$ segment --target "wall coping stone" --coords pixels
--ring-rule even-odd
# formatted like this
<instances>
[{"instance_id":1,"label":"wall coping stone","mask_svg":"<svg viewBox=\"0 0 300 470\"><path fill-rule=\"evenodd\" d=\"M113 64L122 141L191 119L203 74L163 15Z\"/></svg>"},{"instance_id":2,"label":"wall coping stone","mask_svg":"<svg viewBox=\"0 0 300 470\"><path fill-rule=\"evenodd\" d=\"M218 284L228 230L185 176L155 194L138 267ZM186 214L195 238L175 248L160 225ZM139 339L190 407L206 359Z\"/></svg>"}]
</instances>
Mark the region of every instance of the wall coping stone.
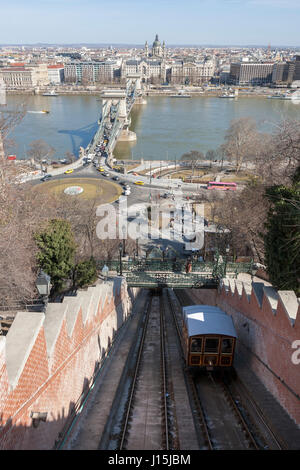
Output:
<instances>
[{"instance_id":1,"label":"wall coping stone","mask_svg":"<svg viewBox=\"0 0 300 470\"><path fill-rule=\"evenodd\" d=\"M291 324L294 325L297 315L299 303L295 293L294 291L283 290L279 290L278 293L279 299L286 313Z\"/></svg>"},{"instance_id":2,"label":"wall coping stone","mask_svg":"<svg viewBox=\"0 0 300 470\"><path fill-rule=\"evenodd\" d=\"M62 326L63 322L66 318L66 314L69 306L62 303L49 303L47 307L47 311L45 317L44 326L46 343L47 349L47 353L48 357L50 357L55 347L56 342L59 336Z\"/></svg>"},{"instance_id":3,"label":"wall coping stone","mask_svg":"<svg viewBox=\"0 0 300 470\"><path fill-rule=\"evenodd\" d=\"M29 356L35 343L45 318L45 314L38 312L18 312L6 336L6 364L8 377L10 386L14 389L16 386Z\"/></svg>"},{"instance_id":4,"label":"wall coping stone","mask_svg":"<svg viewBox=\"0 0 300 470\"><path fill-rule=\"evenodd\" d=\"M253 282L252 285L252 289L255 296L260 307L262 307L263 302L264 292L263 287L264 289L264 283L260 282Z\"/></svg>"},{"instance_id":5,"label":"wall coping stone","mask_svg":"<svg viewBox=\"0 0 300 470\"><path fill-rule=\"evenodd\" d=\"M276 290L272 287L268 286L264 286L263 288L264 294L268 301L274 314L276 314L278 302L278 294Z\"/></svg>"}]
</instances>

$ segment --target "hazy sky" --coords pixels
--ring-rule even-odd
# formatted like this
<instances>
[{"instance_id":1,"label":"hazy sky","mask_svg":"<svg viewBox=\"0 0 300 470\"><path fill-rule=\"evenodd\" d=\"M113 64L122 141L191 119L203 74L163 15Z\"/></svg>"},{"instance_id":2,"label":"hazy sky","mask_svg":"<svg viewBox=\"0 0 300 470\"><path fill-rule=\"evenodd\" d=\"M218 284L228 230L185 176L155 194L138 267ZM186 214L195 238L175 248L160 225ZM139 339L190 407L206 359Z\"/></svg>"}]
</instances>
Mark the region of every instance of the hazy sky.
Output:
<instances>
[{"instance_id":1,"label":"hazy sky","mask_svg":"<svg viewBox=\"0 0 300 470\"><path fill-rule=\"evenodd\" d=\"M146 39L150 45L153 41L155 34L168 45L177 44L238 44L285 45L300 46L300 0L125 0L0 0L0 44L47 43L119 43L144 44Z\"/></svg>"}]
</instances>

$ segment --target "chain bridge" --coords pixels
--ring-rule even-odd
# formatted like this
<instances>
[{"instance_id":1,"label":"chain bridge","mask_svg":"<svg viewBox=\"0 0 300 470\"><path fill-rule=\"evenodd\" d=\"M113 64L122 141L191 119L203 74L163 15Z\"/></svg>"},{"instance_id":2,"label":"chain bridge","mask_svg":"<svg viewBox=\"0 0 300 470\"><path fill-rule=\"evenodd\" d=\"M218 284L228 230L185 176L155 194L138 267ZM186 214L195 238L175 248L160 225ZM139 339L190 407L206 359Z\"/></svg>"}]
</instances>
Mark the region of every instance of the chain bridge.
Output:
<instances>
[{"instance_id":1,"label":"chain bridge","mask_svg":"<svg viewBox=\"0 0 300 470\"><path fill-rule=\"evenodd\" d=\"M128 130L131 122L130 115L131 110L134 104L143 103L143 92L141 84L141 78L139 74L131 74L127 76L125 89L111 89L103 90L100 94L102 101L102 110L100 119L98 121L98 129L84 152L91 155L99 144L104 141L105 152L104 156L110 158L117 141L121 137L130 140L134 134Z\"/></svg>"},{"instance_id":2,"label":"chain bridge","mask_svg":"<svg viewBox=\"0 0 300 470\"><path fill-rule=\"evenodd\" d=\"M220 257L213 262L192 262L188 268L186 259L170 260L144 259L128 260L118 259L120 260L99 261L98 267L101 271L106 265L109 271L125 277L127 282L130 287L158 288L164 287L177 288L199 288L203 287L210 288L216 288L220 280L225 277L236 278L239 273L252 273L253 266L253 262L245 263L228 262Z\"/></svg>"}]
</instances>

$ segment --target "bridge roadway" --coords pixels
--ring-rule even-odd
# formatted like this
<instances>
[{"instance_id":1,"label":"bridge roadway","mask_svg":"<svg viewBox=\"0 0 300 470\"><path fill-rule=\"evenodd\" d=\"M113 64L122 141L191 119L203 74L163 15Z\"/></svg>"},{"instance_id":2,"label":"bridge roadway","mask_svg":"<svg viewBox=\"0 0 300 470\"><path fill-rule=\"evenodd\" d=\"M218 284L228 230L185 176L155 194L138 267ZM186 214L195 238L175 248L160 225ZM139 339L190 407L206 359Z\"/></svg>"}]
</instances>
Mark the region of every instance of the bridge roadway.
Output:
<instances>
[{"instance_id":1,"label":"bridge roadway","mask_svg":"<svg viewBox=\"0 0 300 470\"><path fill-rule=\"evenodd\" d=\"M128 128L130 124L130 113L133 106L137 101L138 99L142 99L142 95L141 80L139 74L132 74L127 76L126 89L114 90L103 90L100 95L102 98L102 111L100 119L98 121L99 126L95 134L85 150L86 155L90 154L94 154L97 149L101 156L109 161L112 157L112 153L118 139L122 131L130 135ZM96 147L101 145L102 149L101 150Z\"/></svg>"}]
</instances>

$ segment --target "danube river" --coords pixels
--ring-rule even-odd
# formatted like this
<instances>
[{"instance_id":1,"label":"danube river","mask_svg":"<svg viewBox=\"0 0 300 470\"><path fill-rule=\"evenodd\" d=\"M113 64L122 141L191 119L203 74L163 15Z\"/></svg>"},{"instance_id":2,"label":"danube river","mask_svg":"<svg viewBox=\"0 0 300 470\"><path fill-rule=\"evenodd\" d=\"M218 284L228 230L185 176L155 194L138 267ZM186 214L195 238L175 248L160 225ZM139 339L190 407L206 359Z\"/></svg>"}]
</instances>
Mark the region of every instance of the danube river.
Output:
<instances>
[{"instance_id":1,"label":"danube river","mask_svg":"<svg viewBox=\"0 0 300 470\"><path fill-rule=\"evenodd\" d=\"M131 130L137 134L136 142L121 142L117 144L114 154L119 159L172 160L180 158L182 154L191 150L198 150L204 152L211 149L216 149L223 141L231 120L243 117L250 117L255 120L259 129L268 132L274 131L276 123L284 119L300 119L300 103L259 97L240 97L236 99L222 99L215 97L174 98L163 96L146 97L147 104L134 106L131 115ZM8 149L10 153L16 153L18 158L24 157L32 141L42 139L55 149L54 159L64 158L66 152L71 152L78 156L80 146L86 147L96 130L97 122L101 112L101 103L96 96L76 95L51 97L16 95L9 95L7 99L7 108L11 109L26 101L27 113L23 120L9 136L15 143ZM49 114L32 113L32 111L48 110Z\"/></svg>"}]
</instances>

